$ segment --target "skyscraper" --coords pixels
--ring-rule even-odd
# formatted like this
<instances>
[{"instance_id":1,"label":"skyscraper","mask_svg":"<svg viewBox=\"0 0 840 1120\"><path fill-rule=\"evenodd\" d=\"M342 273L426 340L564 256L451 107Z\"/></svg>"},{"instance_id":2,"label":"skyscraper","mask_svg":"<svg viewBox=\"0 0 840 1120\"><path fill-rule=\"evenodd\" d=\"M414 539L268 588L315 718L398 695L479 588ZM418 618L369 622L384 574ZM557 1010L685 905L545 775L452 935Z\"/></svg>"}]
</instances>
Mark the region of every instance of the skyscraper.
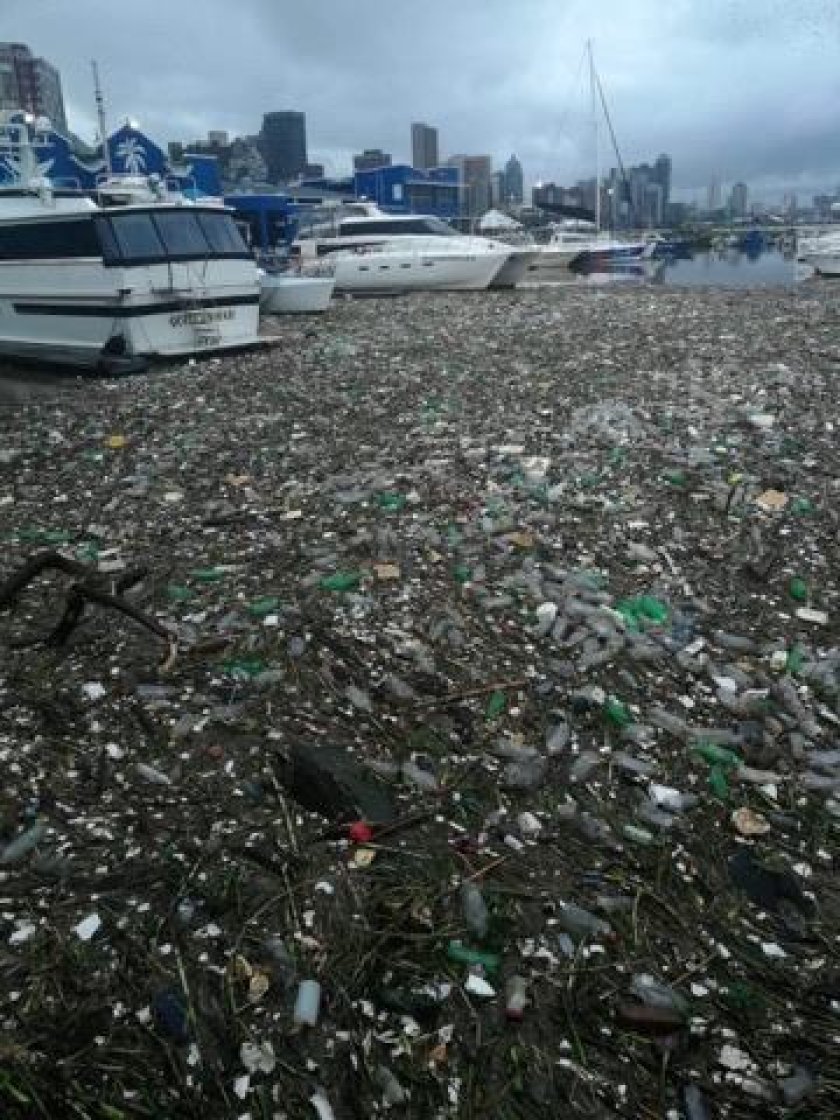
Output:
<instances>
[{"instance_id":1,"label":"skyscraper","mask_svg":"<svg viewBox=\"0 0 840 1120\"><path fill-rule=\"evenodd\" d=\"M522 204L524 196L523 172L521 164L515 155L511 155L504 168L504 202L514 204Z\"/></svg>"},{"instance_id":2,"label":"skyscraper","mask_svg":"<svg viewBox=\"0 0 840 1120\"><path fill-rule=\"evenodd\" d=\"M488 155L454 155L446 161L447 166L456 167L459 172L459 178L462 189L462 214L467 217L477 217L490 209L492 194L492 157Z\"/></svg>"},{"instance_id":3,"label":"skyscraper","mask_svg":"<svg viewBox=\"0 0 840 1120\"><path fill-rule=\"evenodd\" d=\"M411 128L412 156L412 164L416 168L425 170L439 166L438 138L438 132L436 128L423 123L412 123Z\"/></svg>"},{"instance_id":4,"label":"skyscraper","mask_svg":"<svg viewBox=\"0 0 840 1120\"><path fill-rule=\"evenodd\" d=\"M278 184L286 183L304 174L307 166L306 124L304 112L296 111L278 111L265 113L258 139L259 149L266 165L269 181Z\"/></svg>"},{"instance_id":5,"label":"skyscraper","mask_svg":"<svg viewBox=\"0 0 840 1120\"><path fill-rule=\"evenodd\" d=\"M717 176L713 176L709 183L707 191L707 211L712 212L720 209L722 201L720 180Z\"/></svg>"},{"instance_id":6,"label":"skyscraper","mask_svg":"<svg viewBox=\"0 0 840 1120\"><path fill-rule=\"evenodd\" d=\"M3 42L0 46L0 110L19 110L39 116L47 116L57 131L67 132L67 123L59 72L46 60L34 56L26 44Z\"/></svg>"},{"instance_id":7,"label":"skyscraper","mask_svg":"<svg viewBox=\"0 0 840 1120\"><path fill-rule=\"evenodd\" d=\"M653 169L653 173L654 181L661 187L661 198L663 210L667 207L670 201L670 197L672 173L672 162L670 156L664 153L659 155L654 164Z\"/></svg>"},{"instance_id":8,"label":"skyscraper","mask_svg":"<svg viewBox=\"0 0 840 1120\"><path fill-rule=\"evenodd\" d=\"M730 192L729 205L730 212L733 217L741 218L746 217L747 213L748 191L747 185L743 182L739 182L734 184Z\"/></svg>"}]
</instances>

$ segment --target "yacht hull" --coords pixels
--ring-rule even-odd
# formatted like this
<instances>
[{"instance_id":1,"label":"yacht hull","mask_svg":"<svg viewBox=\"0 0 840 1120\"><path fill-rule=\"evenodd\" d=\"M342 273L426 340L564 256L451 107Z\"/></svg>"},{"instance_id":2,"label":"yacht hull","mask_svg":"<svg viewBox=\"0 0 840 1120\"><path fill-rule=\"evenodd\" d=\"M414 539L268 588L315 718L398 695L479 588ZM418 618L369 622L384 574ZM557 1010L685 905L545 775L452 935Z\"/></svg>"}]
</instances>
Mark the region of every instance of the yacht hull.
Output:
<instances>
[{"instance_id":1,"label":"yacht hull","mask_svg":"<svg viewBox=\"0 0 840 1120\"><path fill-rule=\"evenodd\" d=\"M181 264L106 269L99 260L77 260L0 263L0 355L84 368L117 365L119 359L165 358L244 347L258 343L259 297L256 268L244 262L206 262L200 286L191 267Z\"/></svg>"},{"instance_id":2,"label":"yacht hull","mask_svg":"<svg viewBox=\"0 0 840 1120\"><path fill-rule=\"evenodd\" d=\"M494 289L515 287L520 283L530 278L530 270L537 260L540 254L537 250L530 250L514 249L491 282L489 286Z\"/></svg>"},{"instance_id":3,"label":"yacht hull","mask_svg":"<svg viewBox=\"0 0 840 1120\"><path fill-rule=\"evenodd\" d=\"M273 275L269 274L261 277L260 307L263 314L316 313L325 311L329 305L336 282L332 276L328 277Z\"/></svg>"},{"instance_id":4,"label":"yacht hull","mask_svg":"<svg viewBox=\"0 0 840 1120\"><path fill-rule=\"evenodd\" d=\"M527 282L534 283L556 281L568 278L568 272L571 262L579 253L579 249L565 250L548 246L541 246L534 261L528 266L527 275Z\"/></svg>"},{"instance_id":5,"label":"yacht hull","mask_svg":"<svg viewBox=\"0 0 840 1120\"><path fill-rule=\"evenodd\" d=\"M821 253L806 254L802 259L813 268L820 275L830 277L835 277L840 276L840 252L834 253L821 252Z\"/></svg>"},{"instance_id":6,"label":"yacht hull","mask_svg":"<svg viewBox=\"0 0 840 1120\"><path fill-rule=\"evenodd\" d=\"M483 253L479 254L447 254L429 251L420 253L334 253L330 258L335 267L335 290L347 292L386 293L403 291L444 290L482 290L487 289L507 260L508 254Z\"/></svg>"}]
</instances>

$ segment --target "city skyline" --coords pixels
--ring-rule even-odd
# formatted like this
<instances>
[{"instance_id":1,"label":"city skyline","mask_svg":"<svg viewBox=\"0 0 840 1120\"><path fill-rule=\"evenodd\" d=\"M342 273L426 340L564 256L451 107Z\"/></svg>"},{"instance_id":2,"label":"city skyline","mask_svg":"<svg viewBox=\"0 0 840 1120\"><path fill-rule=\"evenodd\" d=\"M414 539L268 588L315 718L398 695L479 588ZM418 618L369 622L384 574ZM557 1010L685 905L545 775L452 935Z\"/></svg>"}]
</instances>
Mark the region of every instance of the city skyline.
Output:
<instances>
[{"instance_id":1,"label":"city skyline","mask_svg":"<svg viewBox=\"0 0 840 1120\"><path fill-rule=\"evenodd\" d=\"M624 163L636 163L658 150L673 154L675 198L698 199L715 173L723 183L748 182L752 198L835 191L840 177L840 157L835 155L833 109L838 92L833 56L840 33L840 12L814 0L803 0L794 10L774 0L759 12L744 0L687 0L664 8L653 0L607 0L596 6L579 1L524 0L514 11L500 0L467 0L448 8L434 0L410 37L388 7L375 0L362 0L349 12L321 0L287 11L265 0L246 0L223 37L215 34L225 15L219 0L196 4L167 5L151 0L141 10L115 11L103 0L78 0L71 23L60 0L3 0L7 37L27 44L61 71L71 128L90 140L96 130L89 60L98 58L112 126L129 115L163 143L220 129L239 135L255 134L264 113L293 107L306 113L310 151L332 173L351 167L353 154L374 146L391 153L395 162L411 160L408 128L412 121L427 120L440 130L441 159L458 152L489 153L498 169L515 150L529 186L540 179L571 183L594 173L594 152L583 59L584 38L594 37L596 66L607 93ZM438 35L441 17L448 34Z\"/></svg>"}]
</instances>

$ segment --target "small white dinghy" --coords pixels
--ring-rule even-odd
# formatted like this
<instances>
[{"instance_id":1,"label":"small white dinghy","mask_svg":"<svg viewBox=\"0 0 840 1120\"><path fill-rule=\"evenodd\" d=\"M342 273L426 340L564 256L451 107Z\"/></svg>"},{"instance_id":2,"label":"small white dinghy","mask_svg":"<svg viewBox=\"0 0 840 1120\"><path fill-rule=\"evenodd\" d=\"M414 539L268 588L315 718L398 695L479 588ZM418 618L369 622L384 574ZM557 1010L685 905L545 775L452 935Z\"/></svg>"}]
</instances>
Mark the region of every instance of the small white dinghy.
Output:
<instances>
[{"instance_id":1,"label":"small white dinghy","mask_svg":"<svg viewBox=\"0 0 840 1120\"><path fill-rule=\"evenodd\" d=\"M335 284L335 276L302 276L286 273L276 273L260 272L260 309L263 314L315 313L324 312L329 304Z\"/></svg>"}]
</instances>

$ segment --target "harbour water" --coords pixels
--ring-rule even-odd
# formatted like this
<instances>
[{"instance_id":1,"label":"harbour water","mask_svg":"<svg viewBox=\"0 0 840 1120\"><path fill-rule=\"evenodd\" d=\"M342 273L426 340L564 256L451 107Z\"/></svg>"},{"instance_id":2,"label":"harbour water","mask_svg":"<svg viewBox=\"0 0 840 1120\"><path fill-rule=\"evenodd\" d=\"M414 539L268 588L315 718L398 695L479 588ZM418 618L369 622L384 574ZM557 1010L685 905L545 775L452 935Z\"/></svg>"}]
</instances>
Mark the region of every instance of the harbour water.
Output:
<instances>
[{"instance_id":1,"label":"harbour water","mask_svg":"<svg viewBox=\"0 0 840 1120\"><path fill-rule=\"evenodd\" d=\"M572 283L588 285L654 284L672 287L689 287L777 288L792 287L813 277L813 269L797 262L792 255L769 248L758 253L750 253L737 249L708 250L695 252L690 258L658 260L609 268L597 269L573 278Z\"/></svg>"}]
</instances>

